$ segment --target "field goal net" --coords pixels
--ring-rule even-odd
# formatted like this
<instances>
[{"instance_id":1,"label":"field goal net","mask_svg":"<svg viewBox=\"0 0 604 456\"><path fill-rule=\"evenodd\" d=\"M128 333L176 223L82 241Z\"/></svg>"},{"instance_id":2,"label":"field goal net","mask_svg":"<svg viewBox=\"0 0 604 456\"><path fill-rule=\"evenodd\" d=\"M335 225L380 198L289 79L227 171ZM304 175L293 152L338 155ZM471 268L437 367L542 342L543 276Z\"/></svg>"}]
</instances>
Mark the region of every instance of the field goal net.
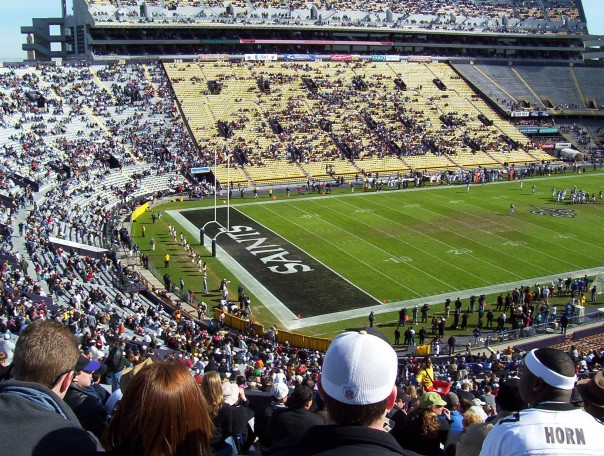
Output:
<instances>
[{"instance_id":1,"label":"field goal net","mask_svg":"<svg viewBox=\"0 0 604 456\"><path fill-rule=\"evenodd\" d=\"M603 294L604 292L604 270L603 270L596 276L592 285L592 286L596 286L596 291L598 295Z\"/></svg>"}]
</instances>

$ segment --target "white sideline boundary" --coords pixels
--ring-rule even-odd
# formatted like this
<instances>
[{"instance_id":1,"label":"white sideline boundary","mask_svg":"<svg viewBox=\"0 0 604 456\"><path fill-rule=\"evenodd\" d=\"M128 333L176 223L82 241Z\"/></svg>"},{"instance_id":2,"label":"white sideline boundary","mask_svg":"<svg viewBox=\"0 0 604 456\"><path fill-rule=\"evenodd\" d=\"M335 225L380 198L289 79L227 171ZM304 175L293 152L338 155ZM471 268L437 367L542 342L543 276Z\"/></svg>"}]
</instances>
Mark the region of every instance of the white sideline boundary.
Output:
<instances>
[{"instance_id":1,"label":"white sideline boundary","mask_svg":"<svg viewBox=\"0 0 604 456\"><path fill-rule=\"evenodd\" d=\"M217 244L218 260L243 282L246 286L280 322L286 330L300 329L325 324L337 321L365 317L372 311L377 315L399 310L403 307L410 308L416 306L442 304L448 298L468 299L472 295L478 296L482 294L507 293L520 286L532 286L537 283L544 284L552 281L557 282L558 278L574 277L596 275L602 272L604 266L556 274L470 289L453 291L435 295L387 303L373 306L298 319L293 312L222 248ZM192 236L199 237L199 228L179 213L184 212L211 209L209 208L188 208L186 209L165 211L176 221ZM204 239L204 248L211 252L211 244Z\"/></svg>"}]
</instances>

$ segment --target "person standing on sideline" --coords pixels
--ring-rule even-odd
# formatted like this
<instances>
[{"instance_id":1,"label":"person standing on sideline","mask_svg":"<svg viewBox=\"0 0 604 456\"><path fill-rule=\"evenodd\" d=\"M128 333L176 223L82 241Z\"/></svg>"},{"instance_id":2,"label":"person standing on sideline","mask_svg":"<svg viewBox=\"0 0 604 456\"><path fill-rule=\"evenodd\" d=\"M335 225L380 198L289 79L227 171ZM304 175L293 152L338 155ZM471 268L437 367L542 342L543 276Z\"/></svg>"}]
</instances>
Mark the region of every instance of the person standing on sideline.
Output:
<instances>
[{"instance_id":1,"label":"person standing on sideline","mask_svg":"<svg viewBox=\"0 0 604 456\"><path fill-rule=\"evenodd\" d=\"M454 355L455 344L456 340L455 339L455 335L451 335L448 340L449 354L450 355Z\"/></svg>"},{"instance_id":2,"label":"person standing on sideline","mask_svg":"<svg viewBox=\"0 0 604 456\"><path fill-rule=\"evenodd\" d=\"M369 322L370 328L373 328L374 323L375 319L375 316L373 311L371 311L369 315Z\"/></svg>"},{"instance_id":3,"label":"person standing on sideline","mask_svg":"<svg viewBox=\"0 0 604 456\"><path fill-rule=\"evenodd\" d=\"M515 206L512 202L509 207L509 215L512 216L514 215L515 210Z\"/></svg>"},{"instance_id":4,"label":"person standing on sideline","mask_svg":"<svg viewBox=\"0 0 604 456\"><path fill-rule=\"evenodd\" d=\"M427 332L424 326L422 326L418 333L419 337L419 345L423 345L425 344L425 340L427 333Z\"/></svg>"},{"instance_id":5,"label":"person standing on sideline","mask_svg":"<svg viewBox=\"0 0 604 456\"><path fill-rule=\"evenodd\" d=\"M145 225L141 225L141 234L143 238L145 237L146 229Z\"/></svg>"},{"instance_id":6,"label":"person standing on sideline","mask_svg":"<svg viewBox=\"0 0 604 456\"><path fill-rule=\"evenodd\" d=\"M532 194L535 194L536 190L536 186L537 185L533 184L531 190Z\"/></svg>"},{"instance_id":7,"label":"person standing on sideline","mask_svg":"<svg viewBox=\"0 0 604 456\"><path fill-rule=\"evenodd\" d=\"M560 333L562 334L566 334L569 322L569 319L566 314L562 314L562 315L560 319Z\"/></svg>"},{"instance_id":8,"label":"person standing on sideline","mask_svg":"<svg viewBox=\"0 0 604 456\"><path fill-rule=\"evenodd\" d=\"M401 327L397 326L394 332L394 345L399 345L400 343L400 334L401 336L400 328Z\"/></svg>"},{"instance_id":9,"label":"person standing on sideline","mask_svg":"<svg viewBox=\"0 0 604 456\"><path fill-rule=\"evenodd\" d=\"M163 257L163 259L165 264L165 268L169 268L170 260L170 256L166 251Z\"/></svg>"},{"instance_id":10,"label":"person standing on sideline","mask_svg":"<svg viewBox=\"0 0 604 456\"><path fill-rule=\"evenodd\" d=\"M571 398L576 379L574 362L567 353L551 348L540 348L528 352L519 371L519 388L521 397L530 407L498 421L486 438L482 446L481 456L527 455L544 454L560 456L569 455L593 455L602 454L601 434L604 429L603 424L583 410L571 404Z\"/></svg>"},{"instance_id":11,"label":"person standing on sideline","mask_svg":"<svg viewBox=\"0 0 604 456\"><path fill-rule=\"evenodd\" d=\"M156 247L156 242L154 238L152 237L151 236L150 243L151 251L155 251Z\"/></svg>"}]
</instances>

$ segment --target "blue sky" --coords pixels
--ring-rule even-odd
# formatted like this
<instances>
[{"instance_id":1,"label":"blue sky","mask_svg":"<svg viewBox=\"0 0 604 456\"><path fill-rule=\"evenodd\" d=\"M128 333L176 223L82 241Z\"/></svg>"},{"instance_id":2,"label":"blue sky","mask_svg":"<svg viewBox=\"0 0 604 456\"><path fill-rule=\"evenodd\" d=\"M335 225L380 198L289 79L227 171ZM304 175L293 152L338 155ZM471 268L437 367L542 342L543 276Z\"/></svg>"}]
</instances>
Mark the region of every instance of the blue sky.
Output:
<instances>
[{"instance_id":1,"label":"blue sky","mask_svg":"<svg viewBox=\"0 0 604 456\"><path fill-rule=\"evenodd\" d=\"M24 37L20 32L20 26L30 25L32 17L59 17L61 12L61 0L24 0L20 2L13 0L3 0L0 17L0 58L5 59L16 59L20 60L26 57L25 53L21 50L21 45L24 41ZM604 0L583 0L584 7L588 18L588 25L590 33L597 35L604 35Z\"/></svg>"}]
</instances>

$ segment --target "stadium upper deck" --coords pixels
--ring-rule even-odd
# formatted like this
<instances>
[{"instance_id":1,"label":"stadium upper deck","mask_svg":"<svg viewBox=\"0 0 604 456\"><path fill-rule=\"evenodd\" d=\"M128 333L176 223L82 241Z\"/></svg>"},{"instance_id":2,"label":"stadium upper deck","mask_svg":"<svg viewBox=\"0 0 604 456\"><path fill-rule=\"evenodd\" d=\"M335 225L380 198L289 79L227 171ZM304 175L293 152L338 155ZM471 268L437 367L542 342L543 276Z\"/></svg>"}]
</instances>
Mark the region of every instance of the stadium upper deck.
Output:
<instances>
[{"instance_id":1,"label":"stadium upper deck","mask_svg":"<svg viewBox=\"0 0 604 456\"><path fill-rule=\"evenodd\" d=\"M348 0L341 2L333 2L325 0L304 1L266 0L235 0L229 3L215 0L204 1L150 1L141 3L140 1L88 0L89 9L96 22L136 22L142 20L177 22L224 22L229 16L237 21L271 23L282 23L284 19L323 24L327 22L347 24L352 21L355 26L364 26L364 22L382 21L393 26L456 30L482 30L500 32L515 31L526 33L533 31L554 33L568 30L566 26L585 32L585 21L580 0L416 0L401 2L384 0L372 2L361 0ZM318 14L310 14L312 9L317 10ZM376 16L368 18L367 12Z\"/></svg>"},{"instance_id":2,"label":"stadium upper deck","mask_svg":"<svg viewBox=\"0 0 604 456\"><path fill-rule=\"evenodd\" d=\"M169 58L211 53L241 54L246 53L327 53L348 52L382 54L423 55L472 58L538 59L565 61L582 59L583 41L587 35L586 20L581 0L437 0L387 1L346 0L338 3L322 0L307 1L261 0L205 1L73 0L73 14L54 19L35 19L33 26L21 28L30 38L22 49L34 52L37 60L59 57L78 59L153 56ZM61 25L61 36L52 36L49 25ZM51 42L61 42L61 51L51 51Z\"/></svg>"}]
</instances>

